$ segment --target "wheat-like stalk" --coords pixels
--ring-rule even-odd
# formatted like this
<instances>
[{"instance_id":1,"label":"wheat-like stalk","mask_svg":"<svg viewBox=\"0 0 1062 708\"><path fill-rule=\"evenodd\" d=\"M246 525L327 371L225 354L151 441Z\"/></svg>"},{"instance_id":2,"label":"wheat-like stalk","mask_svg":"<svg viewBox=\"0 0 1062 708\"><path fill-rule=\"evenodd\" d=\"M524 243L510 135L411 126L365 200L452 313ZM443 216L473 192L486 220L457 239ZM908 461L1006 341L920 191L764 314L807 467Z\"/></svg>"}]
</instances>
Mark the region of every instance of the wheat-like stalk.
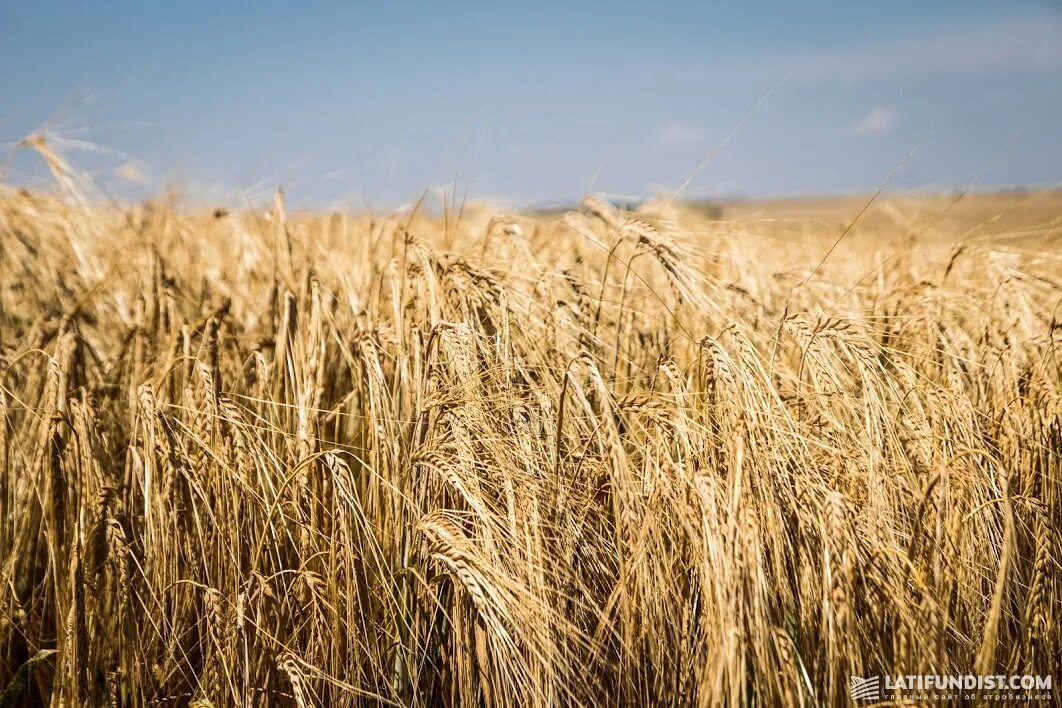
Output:
<instances>
[{"instance_id":1,"label":"wheat-like stalk","mask_svg":"<svg viewBox=\"0 0 1062 708\"><path fill-rule=\"evenodd\" d=\"M912 240L902 199L881 212L903 227L873 226L874 249L845 241L821 264L837 237L813 220L710 220L677 202L627 213L594 196L560 219L466 209L385 217L293 212L279 191L268 215L228 208L197 213L161 201L134 207L98 206L48 141L30 141L78 200L0 188L0 686L19 704L151 705L845 705L852 674L1051 672L1062 649L1059 520L1062 516L1062 375L1059 360L1057 221L970 239L957 215Z\"/></svg>"}]
</instances>

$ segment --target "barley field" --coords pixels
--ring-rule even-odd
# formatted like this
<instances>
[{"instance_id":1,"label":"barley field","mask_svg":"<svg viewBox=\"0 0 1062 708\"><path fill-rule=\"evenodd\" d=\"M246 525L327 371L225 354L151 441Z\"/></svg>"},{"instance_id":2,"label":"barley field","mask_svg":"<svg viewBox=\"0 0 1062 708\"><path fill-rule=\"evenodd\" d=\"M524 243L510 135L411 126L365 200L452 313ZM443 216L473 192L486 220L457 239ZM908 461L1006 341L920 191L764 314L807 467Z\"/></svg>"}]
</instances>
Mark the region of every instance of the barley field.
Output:
<instances>
[{"instance_id":1,"label":"barley field","mask_svg":"<svg viewBox=\"0 0 1062 708\"><path fill-rule=\"evenodd\" d=\"M1056 193L728 204L720 215L660 199L629 213L591 196L564 215L505 214L449 201L391 214L297 213L279 195L269 209L196 210L165 200L120 208L5 188L0 193L0 684L5 705L797 706L848 705L850 677L889 674L1058 674L1062 647L1062 361L1062 197Z\"/></svg>"}]
</instances>

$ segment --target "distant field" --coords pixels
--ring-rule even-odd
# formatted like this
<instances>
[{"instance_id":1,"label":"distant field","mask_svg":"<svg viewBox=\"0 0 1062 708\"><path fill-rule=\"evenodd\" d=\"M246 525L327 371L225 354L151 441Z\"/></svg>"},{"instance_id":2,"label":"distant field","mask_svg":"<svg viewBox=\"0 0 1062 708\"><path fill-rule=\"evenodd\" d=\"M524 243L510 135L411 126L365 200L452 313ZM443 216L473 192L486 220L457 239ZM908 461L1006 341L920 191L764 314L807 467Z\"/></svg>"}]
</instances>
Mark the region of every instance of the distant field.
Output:
<instances>
[{"instance_id":1,"label":"distant field","mask_svg":"<svg viewBox=\"0 0 1062 708\"><path fill-rule=\"evenodd\" d=\"M132 207L78 207L53 197L0 188L0 691L0 705L656 705L847 706L852 677L919 674L1049 674L1062 656L1062 255L1062 193L882 197L854 221L870 197L728 203L719 215L657 201L627 213L591 197L569 214L534 218L472 207L392 216L287 213L281 196L269 210L190 213L161 201Z\"/></svg>"},{"instance_id":2,"label":"distant field","mask_svg":"<svg viewBox=\"0 0 1062 708\"><path fill-rule=\"evenodd\" d=\"M999 235L1009 232L1058 225L1062 220L1062 189L1031 189L1006 192L936 194L926 195L913 194L897 196L884 195L875 201L860 220L862 230L872 231L876 228L905 227L916 230L957 235L969 230L976 235L988 234ZM771 219L787 219L821 223L825 226L849 222L870 200L871 194L845 197L816 197L754 201L725 202L725 217L740 221Z\"/></svg>"}]
</instances>

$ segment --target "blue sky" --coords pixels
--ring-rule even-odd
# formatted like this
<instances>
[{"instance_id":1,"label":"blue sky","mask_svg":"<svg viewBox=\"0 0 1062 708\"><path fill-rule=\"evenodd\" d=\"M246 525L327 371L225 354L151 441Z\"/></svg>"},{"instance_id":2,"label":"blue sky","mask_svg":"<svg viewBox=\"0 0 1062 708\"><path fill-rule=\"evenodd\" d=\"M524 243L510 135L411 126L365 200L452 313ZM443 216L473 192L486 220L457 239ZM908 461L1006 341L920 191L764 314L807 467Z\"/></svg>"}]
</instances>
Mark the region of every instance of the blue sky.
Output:
<instances>
[{"instance_id":1,"label":"blue sky","mask_svg":"<svg viewBox=\"0 0 1062 708\"><path fill-rule=\"evenodd\" d=\"M455 184L472 196L519 204L577 198L589 190L633 195L674 188L692 175L686 194L762 196L875 190L913 148L917 151L891 185L896 188L954 189L978 179L978 186L1047 185L1062 180L1062 10L1057 3L1033 0L945 2L660 2L394 3L352 6L327 2L273 3L16 2L0 0L0 143L11 143L46 123L74 163L90 171L102 191L123 196L150 194L175 181L193 198L238 203L283 185L296 204L393 205L416 197L425 188ZM46 171L36 156L20 151L6 160L6 181L46 184Z\"/></svg>"}]
</instances>

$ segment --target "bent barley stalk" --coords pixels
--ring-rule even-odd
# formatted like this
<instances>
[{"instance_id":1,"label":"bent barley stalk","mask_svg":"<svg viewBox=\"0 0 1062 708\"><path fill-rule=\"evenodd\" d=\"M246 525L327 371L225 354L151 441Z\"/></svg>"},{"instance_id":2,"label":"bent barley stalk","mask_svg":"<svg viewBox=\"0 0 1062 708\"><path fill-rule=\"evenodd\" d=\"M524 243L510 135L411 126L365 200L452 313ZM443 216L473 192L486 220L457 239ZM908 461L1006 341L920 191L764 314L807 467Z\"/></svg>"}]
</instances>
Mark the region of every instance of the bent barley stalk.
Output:
<instances>
[{"instance_id":1,"label":"bent barley stalk","mask_svg":"<svg viewBox=\"0 0 1062 708\"><path fill-rule=\"evenodd\" d=\"M953 212L912 240L902 201L871 210L827 261L818 263L837 236L819 221L711 219L678 204L657 204L631 215L593 196L565 218L495 215L471 205L436 220L423 207L403 218L294 213L279 192L268 216L230 209L200 215L160 200L126 209L0 188L0 686L12 704L150 705L842 705L852 674L1049 673L1061 651L1062 373L1058 356L1062 226L1056 222L970 224ZM71 190L80 185L46 142L34 143Z\"/></svg>"}]
</instances>

